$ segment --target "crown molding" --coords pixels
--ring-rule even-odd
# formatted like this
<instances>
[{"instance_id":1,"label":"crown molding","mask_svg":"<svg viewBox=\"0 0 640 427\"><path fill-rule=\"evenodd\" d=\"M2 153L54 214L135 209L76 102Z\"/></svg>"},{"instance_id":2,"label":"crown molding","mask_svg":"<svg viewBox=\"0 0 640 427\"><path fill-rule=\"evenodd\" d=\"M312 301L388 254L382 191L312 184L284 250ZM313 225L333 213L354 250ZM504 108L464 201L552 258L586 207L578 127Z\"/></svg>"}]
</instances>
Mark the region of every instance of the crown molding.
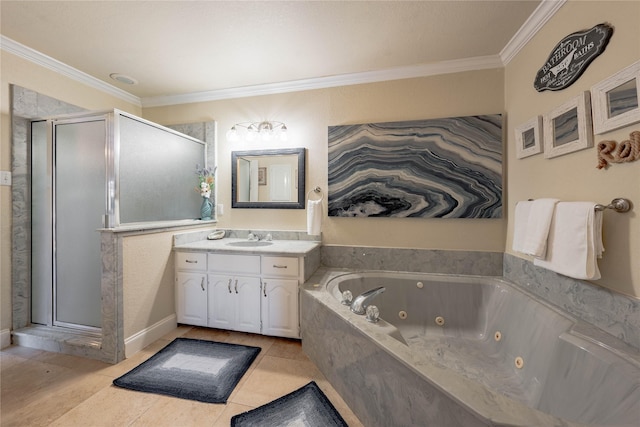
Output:
<instances>
[{"instance_id":1,"label":"crown molding","mask_svg":"<svg viewBox=\"0 0 640 427\"><path fill-rule=\"evenodd\" d=\"M0 49L43 67L74 80L128 102L137 106L143 106L140 98L72 67L42 53L19 43L5 36L0 35Z\"/></svg>"},{"instance_id":2,"label":"crown molding","mask_svg":"<svg viewBox=\"0 0 640 427\"><path fill-rule=\"evenodd\" d=\"M428 76L503 67L502 61L498 55L486 56L462 59L415 66L401 67L389 69L316 78L242 87L198 92L185 94L141 98L143 107L152 107L211 101L310 90L404 79L424 77Z\"/></svg>"},{"instance_id":3,"label":"crown molding","mask_svg":"<svg viewBox=\"0 0 640 427\"><path fill-rule=\"evenodd\" d=\"M503 65L507 65L526 45L537 33L555 14L561 7L565 4L566 0L543 0L523 25L502 50L499 55L502 60Z\"/></svg>"},{"instance_id":4,"label":"crown molding","mask_svg":"<svg viewBox=\"0 0 640 427\"><path fill-rule=\"evenodd\" d=\"M133 104L144 108L231 99L327 88L430 76L505 67L564 4L567 0L543 0L525 23L501 51L499 55L494 55L469 58L381 70L267 84L172 95L140 98L17 42L0 34L0 49L13 54L65 76Z\"/></svg>"}]
</instances>

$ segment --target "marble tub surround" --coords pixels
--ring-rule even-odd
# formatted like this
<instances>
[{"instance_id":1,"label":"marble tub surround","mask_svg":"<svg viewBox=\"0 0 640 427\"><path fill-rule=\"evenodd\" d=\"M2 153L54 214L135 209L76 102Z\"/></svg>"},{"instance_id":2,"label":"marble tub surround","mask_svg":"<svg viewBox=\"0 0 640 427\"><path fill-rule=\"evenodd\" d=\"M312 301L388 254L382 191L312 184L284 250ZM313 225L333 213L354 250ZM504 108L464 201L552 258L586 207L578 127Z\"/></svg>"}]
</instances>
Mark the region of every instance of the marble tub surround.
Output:
<instances>
[{"instance_id":1,"label":"marble tub surround","mask_svg":"<svg viewBox=\"0 0 640 427\"><path fill-rule=\"evenodd\" d=\"M515 284L576 317L604 331L613 337L602 336L600 341L616 338L631 346L640 354L640 299L629 297L583 280L573 279L536 266L530 261L508 254L504 254L504 277Z\"/></svg>"},{"instance_id":2,"label":"marble tub surround","mask_svg":"<svg viewBox=\"0 0 640 427\"><path fill-rule=\"evenodd\" d=\"M359 247L328 245L323 245L321 252L323 266L334 268L343 268L369 270L405 271L434 273L493 276L501 276L503 268L503 254L498 252L460 251L423 249L386 248L370 247Z\"/></svg>"},{"instance_id":3,"label":"marble tub surround","mask_svg":"<svg viewBox=\"0 0 640 427\"><path fill-rule=\"evenodd\" d=\"M431 275L422 273L360 272L322 268L306 283L301 294L301 322L303 347L365 425L514 426L635 425L640 407L640 357L620 342L598 343L598 335L589 336L590 327L508 282L497 278ZM338 302L339 287L343 284L356 294L381 283L388 289L374 303L379 307L382 320L377 324L371 324ZM435 315L442 315L445 325L439 326L434 320ZM522 356L524 365L517 367L517 356ZM395 314L406 309L405 320ZM493 338L496 330L501 331L500 339ZM404 339L397 339L398 330Z\"/></svg>"}]
</instances>

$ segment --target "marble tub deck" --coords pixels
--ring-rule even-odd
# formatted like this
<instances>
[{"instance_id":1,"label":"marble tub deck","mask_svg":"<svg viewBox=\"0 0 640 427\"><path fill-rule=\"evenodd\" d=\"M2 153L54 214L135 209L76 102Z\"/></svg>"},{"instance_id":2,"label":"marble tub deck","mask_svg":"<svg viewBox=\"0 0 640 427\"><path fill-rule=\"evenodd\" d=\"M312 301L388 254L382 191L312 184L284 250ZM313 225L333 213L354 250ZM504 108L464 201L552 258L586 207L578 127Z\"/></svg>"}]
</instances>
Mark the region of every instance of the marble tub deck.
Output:
<instances>
[{"instance_id":1,"label":"marble tub deck","mask_svg":"<svg viewBox=\"0 0 640 427\"><path fill-rule=\"evenodd\" d=\"M301 295L301 325L304 350L318 366L363 422L369 426L408 425L423 425L426 421L435 426L519 426L528 425L551 426L559 425L572 426L581 424L560 419L530 407L513 398L491 389L456 372L451 367L417 356L415 350L401 344L393 336L393 327L373 325L360 316L356 316L338 302L335 296L326 291L323 286L330 278L354 271L347 269L328 269L322 268L305 285ZM613 357L622 356L631 364L631 371L640 372L640 354L628 345L590 325L578 322L572 330L578 345L591 345L583 336L595 341L604 342L618 353ZM628 416L630 408L622 409ZM593 351L607 351L593 347Z\"/></svg>"}]
</instances>

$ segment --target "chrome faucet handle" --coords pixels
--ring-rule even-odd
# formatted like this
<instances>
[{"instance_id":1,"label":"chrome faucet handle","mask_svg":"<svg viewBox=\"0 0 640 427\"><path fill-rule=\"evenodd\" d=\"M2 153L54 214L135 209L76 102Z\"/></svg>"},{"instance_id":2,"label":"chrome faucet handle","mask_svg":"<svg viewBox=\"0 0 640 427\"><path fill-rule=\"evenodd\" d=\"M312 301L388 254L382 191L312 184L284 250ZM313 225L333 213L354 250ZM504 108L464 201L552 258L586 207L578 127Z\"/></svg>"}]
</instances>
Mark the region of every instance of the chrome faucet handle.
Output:
<instances>
[{"instance_id":1,"label":"chrome faucet handle","mask_svg":"<svg viewBox=\"0 0 640 427\"><path fill-rule=\"evenodd\" d=\"M366 320L372 323L377 323L379 320L379 309L374 305L368 305L366 309Z\"/></svg>"},{"instance_id":2,"label":"chrome faucet handle","mask_svg":"<svg viewBox=\"0 0 640 427\"><path fill-rule=\"evenodd\" d=\"M272 235L269 233L268 233L265 238L266 241L272 241Z\"/></svg>"},{"instance_id":3,"label":"chrome faucet handle","mask_svg":"<svg viewBox=\"0 0 640 427\"><path fill-rule=\"evenodd\" d=\"M347 290L346 289L343 293L342 291L342 298L341 303L344 305L350 306L353 300L353 296L351 291Z\"/></svg>"},{"instance_id":4,"label":"chrome faucet handle","mask_svg":"<svg viewBox=\"0 0 640 427\"><path fill-rule=\"evenodd\" d=\"M257 236L252 233L249 233L248 236L248 240L250 241L254 241L258 239Z\"/></svg>"}]
</instances>

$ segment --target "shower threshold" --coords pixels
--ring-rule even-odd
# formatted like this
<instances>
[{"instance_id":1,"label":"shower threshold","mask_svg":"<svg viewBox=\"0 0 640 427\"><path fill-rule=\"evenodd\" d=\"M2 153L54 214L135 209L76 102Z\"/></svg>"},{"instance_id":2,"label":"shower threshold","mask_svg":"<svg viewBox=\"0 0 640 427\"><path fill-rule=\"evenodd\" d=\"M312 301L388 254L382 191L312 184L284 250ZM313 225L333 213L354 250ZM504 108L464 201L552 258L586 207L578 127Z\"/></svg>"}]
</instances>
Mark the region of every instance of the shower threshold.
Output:
<instances>
[{"instance_id":1,"label":"shower threshold","mask_svg":"<svg viewBox=\"0 0 640 427\"><path fill-rule=\"evenodd\" d=\"M66 328L46 326L42 325L33 325L12 331L12 344L19 346L32 348L90 358L112 363L114 363L109 357L105 357L102 347L102 338L99 334Z\"/></svg>"}]
</instances>

